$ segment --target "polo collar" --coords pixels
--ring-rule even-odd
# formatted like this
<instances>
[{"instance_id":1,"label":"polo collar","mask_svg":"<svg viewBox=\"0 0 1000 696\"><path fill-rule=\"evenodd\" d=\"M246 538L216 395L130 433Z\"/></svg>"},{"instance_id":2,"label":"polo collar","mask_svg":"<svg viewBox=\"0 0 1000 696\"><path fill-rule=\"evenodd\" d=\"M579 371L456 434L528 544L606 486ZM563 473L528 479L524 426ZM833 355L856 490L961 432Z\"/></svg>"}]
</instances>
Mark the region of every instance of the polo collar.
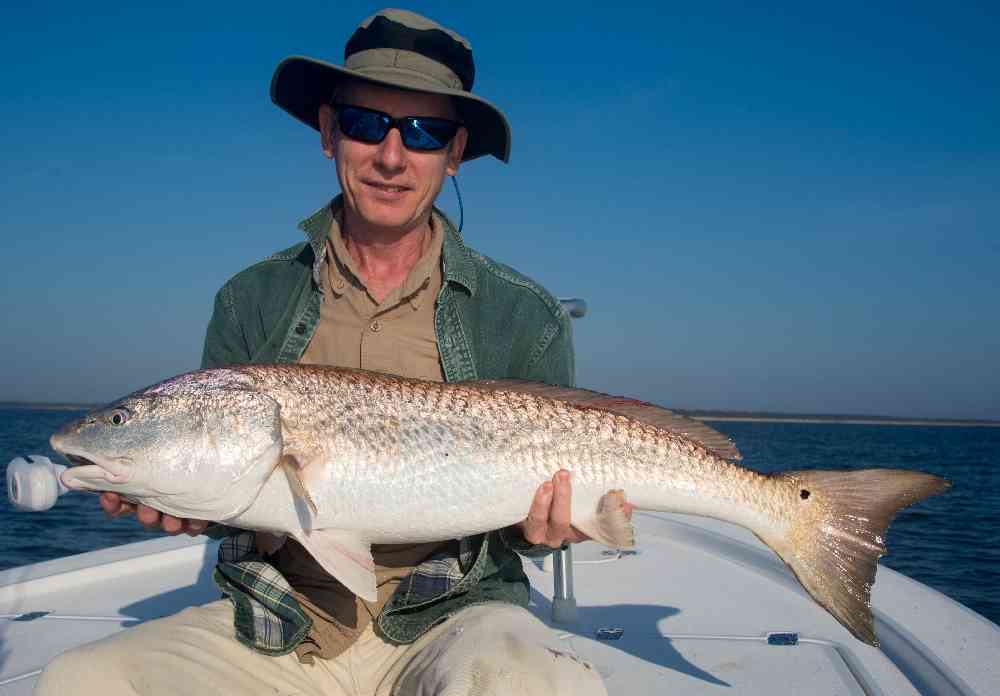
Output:
<instances>
[{"instance_id":1,"label":"polo collar","mask_svg":"<svg viewBox=\"0 0 1000 696\"><path fill-rule=\"evenodd\" d=\"M442 254L445 282L455 283L465 288L471 296L476 296L477 282L476 266L470 249L465 246L459 233L444 213L435 207L433 211L444 226ZM317 287L322 287L319 276L326 253L326 239L335 215L340 211L343 205L342 195L338 195L333 200L299 223L298 227L306 236L314 255L313 274Z\"/></svg>"}]
</instances>

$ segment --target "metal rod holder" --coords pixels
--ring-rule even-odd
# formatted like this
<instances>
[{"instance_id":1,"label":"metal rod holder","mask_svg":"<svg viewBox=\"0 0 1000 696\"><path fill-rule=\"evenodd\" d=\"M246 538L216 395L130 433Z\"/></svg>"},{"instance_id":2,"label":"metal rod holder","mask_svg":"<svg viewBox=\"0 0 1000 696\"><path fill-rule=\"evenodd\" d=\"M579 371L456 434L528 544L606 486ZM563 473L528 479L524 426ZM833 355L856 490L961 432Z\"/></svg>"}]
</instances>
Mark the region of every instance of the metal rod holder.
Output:
<instances>
[{"instance_id":1,"label":"metal rod holder","mask_svg":"<svg viewBox=\"0 0 1000 696\"><path fill-rule=\"evenodd\" d=\"M559 298L559 301L570 317L575 319L584 317L588 311L588 307L586 301L581 298Z\"/></svg>"},{"instance_id":2,"label":"metal rod holder","mask_svg":"<svg viewBox=\"0 0 1000 696\"><path fill-rule=\"evenodd\" d=\"M551 617L553 623L574 623L577 619L577 605L573 588L573 572L572 549L570 545L565 545L553 552L554 585Z\"/></svg>"}]
</instances>

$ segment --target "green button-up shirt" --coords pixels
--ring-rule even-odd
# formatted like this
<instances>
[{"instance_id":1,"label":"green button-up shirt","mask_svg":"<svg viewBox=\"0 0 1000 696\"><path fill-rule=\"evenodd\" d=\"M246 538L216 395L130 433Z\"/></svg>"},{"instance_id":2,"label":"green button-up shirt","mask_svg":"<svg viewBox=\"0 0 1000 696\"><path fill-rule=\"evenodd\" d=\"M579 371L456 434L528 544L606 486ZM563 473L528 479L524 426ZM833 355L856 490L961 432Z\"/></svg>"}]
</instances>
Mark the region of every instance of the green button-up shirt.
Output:
<instances>
[{"instance_id":1,"label":"green button-up shirt","mask_svg":"<svg viewBox=\"0 0 1000 696\"><path fill-rule=\"evenodd\" d=\"M444 281L436 301L435 328L445 380L518 378L571 386L575 375L570 319L557 300L534 281L466 246L449 220L437 210L445 225L442 255ZM298 363L318 324L322 297L318 278L332 217L343 203L339 196L300 224L308 240L279 252L238 273L219 290L206 336L202 365L207 368L236 363ZM402 582L379 616L375 626L384 638L397 643L411 643L430 627L468 605L498 600L527 606L529 586L516 551L530 556L548 552L499 531L463 540L464 553L449 564L434 558L417 568L408 582ZM244 542L227 545L215 578L235 603L237 637L246 644L268 654L287 654L307 634L308 620L280 576Z\"/></svg>"}]
</instances>

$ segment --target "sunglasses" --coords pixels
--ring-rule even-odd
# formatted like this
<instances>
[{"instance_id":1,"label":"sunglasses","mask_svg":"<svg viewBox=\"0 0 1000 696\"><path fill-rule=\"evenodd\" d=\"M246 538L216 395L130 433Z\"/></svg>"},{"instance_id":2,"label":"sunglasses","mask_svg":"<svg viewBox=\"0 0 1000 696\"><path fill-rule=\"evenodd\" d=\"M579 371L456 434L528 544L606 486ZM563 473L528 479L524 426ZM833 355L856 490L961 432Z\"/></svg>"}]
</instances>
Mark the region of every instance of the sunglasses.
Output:
<instances>
[{"instance_id":1,"label":"sunglasses","mask_svg":"<svg viewBox=\"0 0 1000 696\"><path fill-rule=\"evenodd\" d=\"M352 139L374 144L382 142L392 128L398 129L404 144L408 149L420 151L432 151L444 148L455 135L462 124L451 120L433 117L411 116L395 118L386 113L358 106L342 104L334 104L340 131Z\"/></svg>"}]
</instances>

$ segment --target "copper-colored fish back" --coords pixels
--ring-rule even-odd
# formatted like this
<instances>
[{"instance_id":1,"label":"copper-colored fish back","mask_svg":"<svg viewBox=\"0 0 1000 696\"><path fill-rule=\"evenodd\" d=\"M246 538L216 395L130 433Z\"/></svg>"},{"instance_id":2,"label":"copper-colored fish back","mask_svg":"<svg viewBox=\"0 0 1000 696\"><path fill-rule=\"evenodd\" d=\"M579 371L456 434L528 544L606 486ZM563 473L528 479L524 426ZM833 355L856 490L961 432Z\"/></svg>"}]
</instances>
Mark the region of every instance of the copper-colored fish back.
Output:
<instances>
[{"instance_id":1,"label":"copper-colored fish back","mask_svg":"<svg viewBox=\"0 0 1000 696\"><path fill-rule=\"evenodd\" d=\"M724 459L737 460L742 458L734 444L729 438L699 421L686 417L654 404L621 396L614 396L590 390L558 386L523 380L478 380L459 383L477 389L500 392L509 392L529 394L562 402L579 409L593 409L622 416L647 425L685 437L697 443L713 454Z\"/></svg>"}]
</instances>

